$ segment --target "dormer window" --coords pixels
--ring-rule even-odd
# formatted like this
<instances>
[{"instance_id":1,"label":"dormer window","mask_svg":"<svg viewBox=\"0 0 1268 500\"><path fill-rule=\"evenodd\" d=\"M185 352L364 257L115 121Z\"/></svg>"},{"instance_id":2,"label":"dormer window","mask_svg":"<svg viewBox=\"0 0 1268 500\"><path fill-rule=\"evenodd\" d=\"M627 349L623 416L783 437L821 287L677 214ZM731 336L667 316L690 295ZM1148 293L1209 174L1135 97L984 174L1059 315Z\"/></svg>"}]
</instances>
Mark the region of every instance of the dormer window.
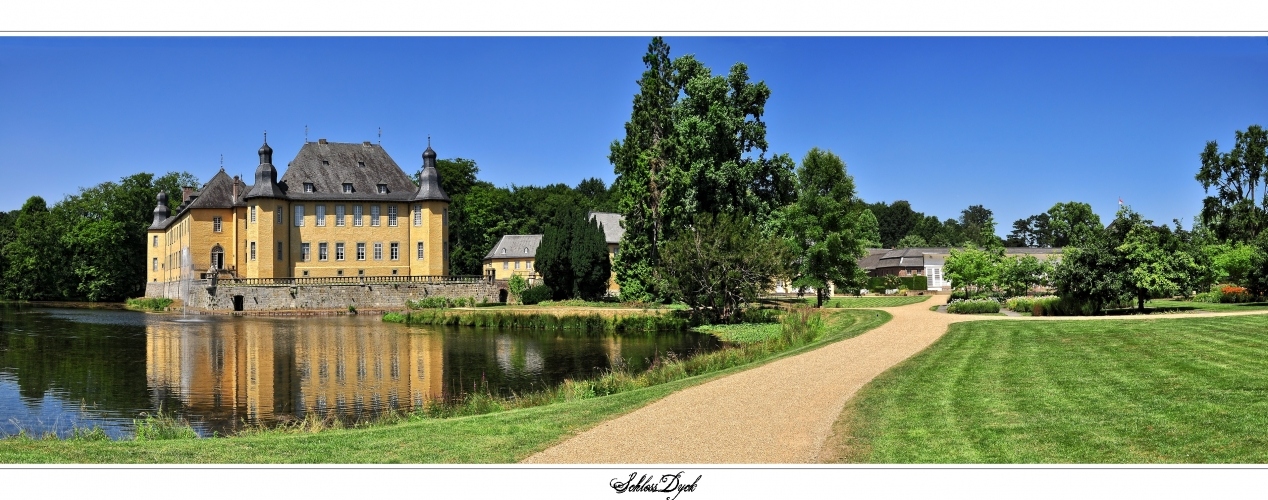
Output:
<instances>
[{"instance_id":1,"label":"dormer window","mask_svg":"<svg viewBox=\"0 0 1268 500\"><path fill-rule=\"evenodd\" d=\"M529 249L526 247L523 250L525 255L529 253Z\"/></svg>"},{"instance_id":2,"label":"dormer window","mask_svg":"<svg viewBox=\"0 0 1268 500\"><path fill-rule=\"evenodd\" d=\"M378 193L381 194L385 194L388 192L387 185L385 184L379 184L377 185L378 189Z\"/></svg>"},{"instance_id":3,"label":"dormer window","mask_svg":"<svg viewBox=\"0 0 1268 500\"><path fill-rule=\"evenodd\" d=\"M327 160L323 160L322 163L323 166L329 166L330 164L331 163Z\"/></svg>"},{"instance_id":4,"label":"dormer window","mask_svg":"<svg viewBox=\"0 0 1268 500\"><path fill-rule=\"evenodd\" d=\"M358 161L358 167L363 168L365 167L365 162L363 161Z\"/></svg>"},{"instance_id":5,"label":"dormer window","mask_svg":"<svg viewBox=\"0 0 1268 500\"><path fill-rule=\"evenodd\" d=\"M305 193L312 193L315 191L314 184L309 182L305 182L304 184L303 182L303 189Z\"/></svg>"},{"instance_id":6,"label":"dormer window","mask_svg":"<svg viewBox=\"0 0 1268 500\"><path fill-rule=\"evenodd\" d=\"M353 191L353 185L350 183L342 183L343 193L352 193Z\"/></svg>"},{"instance_id":7,"label":"dormer window","mask_svg":"<svg viewBox=\"0 0 1268 500\"><path fill-rule=\"evenodd\" d=\"M506 254L506 249L504 248L501 249L501 254Z\"/></svg>"}]
</instances>

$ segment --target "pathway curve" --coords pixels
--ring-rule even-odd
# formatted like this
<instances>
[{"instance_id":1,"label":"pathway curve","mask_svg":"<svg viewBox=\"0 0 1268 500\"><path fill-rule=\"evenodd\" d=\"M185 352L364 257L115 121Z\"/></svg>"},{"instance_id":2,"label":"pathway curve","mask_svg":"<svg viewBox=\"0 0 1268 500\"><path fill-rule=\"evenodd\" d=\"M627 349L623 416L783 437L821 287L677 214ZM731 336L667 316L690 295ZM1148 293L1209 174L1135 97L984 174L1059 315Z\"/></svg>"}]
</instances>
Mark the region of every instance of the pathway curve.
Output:
<instances>
[{"instance_id":1,"label":"pathway curve","mask_svg":"<svg viewBox=\"0 0 1268 500\"><path fill-rule=\"evenodd\" d=\"M679 391L637 410L605 422L526 459L525 463L814 463L846 401L878 374L926 348L944 334L951 323L984 320L1018 320L1049 321L1107 319L1138 320L1264 314L1268 311L1236 312L1203 312L1149 316L1087 317L1021 317L958 315L929 311L931 305L945 303L948 296L938 295L925 302L885 309L894 319L862 335Z\"/></svg>"},{"instance_id":2,"label":"pathway curve","mask_svg":"<svg viewBox=\"0 0 1268 500\"><path fill-rule=\"evenodd\" d=\"M872 378L931 344L953 323L977 318L931 312L930 306L946 300L946 296L935 296L930 301L885 309L894 319L862 335L681 390L635 411L603 423L524 460L531 463L813 463L846 401Z\"/></svg>"}]
</instances>

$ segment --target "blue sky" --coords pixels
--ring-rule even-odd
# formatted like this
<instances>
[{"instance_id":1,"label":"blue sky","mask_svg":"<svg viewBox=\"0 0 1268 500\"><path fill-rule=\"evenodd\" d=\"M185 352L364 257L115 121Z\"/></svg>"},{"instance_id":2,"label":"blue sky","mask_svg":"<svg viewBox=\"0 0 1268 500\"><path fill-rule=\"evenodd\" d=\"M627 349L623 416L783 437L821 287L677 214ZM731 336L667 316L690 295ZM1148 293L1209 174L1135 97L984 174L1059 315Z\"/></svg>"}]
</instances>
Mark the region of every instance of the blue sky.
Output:
<instances>
[{"instance_id":1,"label":"blue sky","mask_svg":"<svg viewBox=\"0 0 1268 500\"><path fill-rule=\"evenodd\" d=\"M218 170L221 153L228 173L250 176L258 162L255 152L266 129L279 167L294 157L305 137L342 142L374 141L381 126L383 147L407 170L418 169L428 133L439 156L476 159L482 179L501 185L576 183L587 177L615 178L606 157L611 141L622 137L649 37L299 38L58 38L0 38L0 158L0 210L16 209L32 194L53 202L81 188L141 171L187 170L205 181ZM771 153L790 153L798 162L810 147L830 148L845 160L863 198L869 201L907 199L916 210L946 218L975 203L994 210L999 235L1007 235L1012 221L1070 200L1088 202L1105 220L1112 217L1120 197L1155 222L1181 218L1187 226L1200 209L1203 189L1193 179L1204 142L1217 139L1226 150L1236 130L1268 122L1268 38L1125 37L667 37L673 55L694 54L718 74L741 61L773 90L765 112Z\"/></svg>"}]
</instances>

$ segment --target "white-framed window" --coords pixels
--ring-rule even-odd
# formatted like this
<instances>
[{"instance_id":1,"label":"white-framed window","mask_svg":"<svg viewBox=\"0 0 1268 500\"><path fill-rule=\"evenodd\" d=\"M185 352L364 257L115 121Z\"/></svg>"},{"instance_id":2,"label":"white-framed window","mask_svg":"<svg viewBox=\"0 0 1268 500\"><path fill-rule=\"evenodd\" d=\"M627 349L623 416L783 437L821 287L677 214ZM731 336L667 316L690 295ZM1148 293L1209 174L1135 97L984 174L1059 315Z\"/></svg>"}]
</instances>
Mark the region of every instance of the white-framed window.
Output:
<instances>
[{"instance_id":1,"label":"white-framed window","mask_svg":"<svg viewBox=\"0 0 1268 500\"><path fill-rule=\"evenodd\" d=\"M360 204L353 207L353 226L358 227L363 226L363 208Z\"/></svg>"},{"instance_id":2,"label":"white-framed window","mask_svg":"<svg viewBox=\"0 0 1268 500\"><path fill-rule=\"evenodd\" d=\"M284 224L284 218L283 207L279 205L280 206L276 206L275 215L275 223L279 225Z\"/></svg>"},{"instance_id":3,"label":"white-framed window","mask_svg":"<svg viewBox=\"0 0 1268 500\"><path fill-rule=\"evenodd\" d=\"M366 258L365 243L356 243L356 259L363 262Z\"/></svg>"},{"instance_id":4,"label":"white-framed window","mask_svg":"<svg viewBox=\"0 0 1268 500\"><path fill-rule=\"evenodd\" d=\"M252 241L249 245L250 251L249 250L250 260L253 260L252 261L256 260L256 242Z\"/></svg>"},{"instance_id":5,"label":"white-framed window","mask_svg":"<svg viewBox=\"0 0 1268 500\"><path fill-rule=\"evenodd\" d=\"M213 232L219 233L222 232L222 217L213 217Z\"/></svg>"},{"instance_id":6,"label":"white-framed window","mask_svg":"<svg viewBox=\"0 0 1268 500\"><path fill-rule=\"evenodd\" d=\"M532 269L533 267L533 261L529 260L530 261L526 261L526 265L527 269Z\"/></svg>"},{"instance_id":7,"label":"white-framed window","mask_svg":"<svg viewBox=\"0 0 1268 500\"><path fill-rule=\"evenodd\" d=\"M514 266L515 269L520 269L521 265L521 261L515 261Z\"/></svg>"},{"instance_id":8,"label":"white-framed window","mask_svg":"<svg viewBox=\"0 0 1268 500\"><path fill-rule=\"evenodd\" d=\"M294 205L294 224L296 227L300 227L304 226L304 214L305 212L304 205Z\"/></svg>"},{"instance_id":9,"label":"white-framed window","mask_svg":"<svg viewBox=\"0 0 1268 500\"><path fill-rule=\"evenodd\" d=\"M509 269L509 261L504 261L503 264L503 269L505 270Z\"/></svg>"},{"instance_id":10,"label":"white-framed window","mask_svg":"<svg viewBox=\"0 0 1268 500\"><path fill-rule=\"evenodd\" d=\"M256 207L257 206L253 205L250 208L250 218L249 216L250 223L256 223Z\"/></svg>"},{"instance_id":11,"label":"white-framed window","mask_svg":"<svg viewBox=\"0 0 1268 500\"><path fill-rule=\"evenodd\" d=\"M341 261L345 260L345 245L341 242L337 242L335 245L335 261Z\"/></svg>"},{"instance_id":12,"label":"white-framed window","mask_svg":"<svg viewBox=\"0 0 1268 500\"><path fill-rule=\"evenodd\" d=\"M157 247L158 245L158 239L159 239L157 235L154 235L153 238L153 245L151 246Z\"/></svg>"},{"instance_id":13,"label":"white-framed window","mask_svg":"<svg viewBox=\"0 0 1268 500\"><path fill-rule=\"evenodd\" d=\"M350 183L343 183L342 185L343 193L353 193L353 185Z\"/></svg>"},{"instance_id":14,"label":"white-framed window","mask_svg":"<svg viewBox=\"0 0 1268 500\"><path fill-rule=\"evenodd\" d=\"M277 243L277 258L279 261L284 260L284 251L283 244L280 240Z\"/></svg>"},{"instance_id":15,"label":"white-framed window","mask_svg":"<svg viewBox=\"0 0 1268 500\"><path fill-rule=\"evenodd\" d=\"M388 192L387 185L385 184L379 184L377 185L378 193L381 194L387 194Z\"/></svg>"},{"instance_id":16,"label":"white-framed window","mask_svg":"<svg viewBox=\"0 0 1268 500\"><path fill-rule=\"evenodd\" d=\"M375 227L380 226L380 205L372 205L370 208L370 225Z\"/></svg>"},{"instance_id":17,"label":"white-framed window","mask_svg":"<svg viewBox=\"0 0 1268 500\"><path fill-rule=\"evenodd\" d=\"M506 248L501 248L500 251L501 254L505 255L507 252L506 253Z\"/></svg>"},{"instance_id":18,"label":"white-framed window","mask_svg":"<svg viewBox=\"0 0 1268 500\"><path fill-rule=\"evenodd\" d=\"M157 272L158 268L158 259L153 257L152 262L152 270Z\"/></svg>"},{"instance_id":19,"label":"white-framed window","mask_svg":"<svg viewBox=\"0 0 1268 500\"><path fill-rule=\"evenodd\" d=\"M393 205L387 207L387 212L388 226L393 227L397 227L397 221L398 211L397 206Z\"/></svg>"},{"instance_id":20,"label":"white-framed window","mask_svg":"<svg viewBox=\"0 0 1268 500\"><path fill-rule=\"evenodd\" d=\"M307 193L311 193L315 192L314 184L310 182L307 182L303 183L303 192Z\"/></svg>"},{"instance_id":21,"label":"white-framed window","mask_svg":"<svg viewBox=\"0 0 1268 500\"><path fill-rule=\"evenodd\" d=\"M382 243L377 242L373 244L373 260L383 260L383 247Z\"/></svg>"},{"instance_id":22,"label":"white-framed window","mask_svg":"<svg viewBox=\"0 0 1268 500\"><path fill-rule=\"evenodd\" d=\"M400 246L398 242L391 242L389 249L390 253L389 254L390 260L399 260L399 246Z\"/></svg>"},{"instance_id":23,"label":"white-framed window","mask_svg":"<svg viewBox=\"0 0 1268 500\"><path fill-rule=\"evenodd\" d=\"M345 226L345 221L346 211L344 205L335 205L335 226L340 227Z\"/></svg>"},{"instance_id":24,"label":"white-framed window","mask_svg":"<svg viewBox=\"0 0 1268 500\"><path fill-rule=\"evenodd\" d=\"M422 208L421 204L415 204L413 208L413 226L422 226Z\"/></svg>"},{"instance_id":25,"label":"white-framed window","mask_svg":"<svg viewBox=\"0 0 1268 500\"><path fill-rule=\"evenodd\" d=\"M424 242L419 241L421 242L417 242L417 260L423 260L425 256Z\"/></svg>"},{"instance_id":26,"label":"white-framed window","mask_svg":"<svg viewBox=\"0 0 1268 500\"><path fill-rule=\"evenodd\" d=\"M310 243L301 243L301 252L300 261L306 262L310 260Z\"/></svg>"},{"instance_id":27,"label":"white-framed window","mask_svg":"<svg viewBox=\"0 0 1268 500\"><path fill-rule=\"evenodd\" d=\"M319 242L318 247L318 261L328 261L328 243L324 242Z\"/></svg>"},{"instance_id":28,"label":"white-framed window","mask_svg":"<svg viewBox=\"0 0 1268 500\"><path fill-rule=\"evenodd\" d=\"M528 247L524 247L523 249L523 253L526 255L530 254L529 253L529 251Z\"/></svg>"},{"instance_id":29,"label":"white-framed window","mask_svg":"<svg viewBox=\"0 0 1268 500\"><path fill-rule=\"evenodd\" d=\"M326 211L326 205L316 205L315 208L316 227L325 227Z\"/></svg>"}]
</instances>

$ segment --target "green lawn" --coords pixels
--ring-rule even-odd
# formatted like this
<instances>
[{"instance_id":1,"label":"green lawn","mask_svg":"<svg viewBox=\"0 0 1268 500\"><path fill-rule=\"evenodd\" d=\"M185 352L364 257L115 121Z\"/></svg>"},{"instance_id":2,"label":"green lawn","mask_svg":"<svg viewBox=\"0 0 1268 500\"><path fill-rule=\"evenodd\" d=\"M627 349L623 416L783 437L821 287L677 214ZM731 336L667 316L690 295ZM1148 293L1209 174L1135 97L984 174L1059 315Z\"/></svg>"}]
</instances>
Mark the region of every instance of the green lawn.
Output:
<instances>
[{"instance_id":1,"label":"green lawn","mask_svg":"<svg viewBox=\"0 0 1268 500\"><path fill-rule=\"evenodd\" d=\"M746 365L613 395L475 416L441 419L414 417L405 422L354 429L341 429L299 434L274 431L228 438L137 441L46 440L19 438L0 440L0 463L513 463L596 424L633 410L689 386L858 335L888 321L892 316L880 311L838 311L829 318L825 334L812 343Z\"/></svg>"},{"instance_id":2,"label":"green lawn","mask_svg":"<svg viewBox=\"0 0 1268 500\"><path fill-rule=\"evenodd\" d=\"M1268 315L1243 317L1081 321L1000 321L959 323L931 347L875 379L848 404L835 430L844 437L827 452L846 462L893 463L1266 463L1268 454Z\"/></svg>"},{"instance_id":3,"label":"green lawn","mask_svg":"<svg viewBox=\"0 0 1268 500\"><path fill-rule=\"evenodd\" d=\"M729 342L744 343L758 342L779 337L782 332L782 325L778 323L747 323L743 324L723 325L706 325L695 328L696 331L713 335L721 340Z\"/></svg>"},{"instance_id":4,"label":"green lawn","mask_svg":"<svg viewBox=\"0 0 1268 500\"><path fill-rule=\"evenodd\" d=\"M1146 301L1146 308L1151 308L1159 312L1211 311L1229 312L1242 311L1252 311L1268 309L1268 302L1258 302L1234 304L1230 303L1210 303L1191 301L1181 301L1168 299Z\"/></svg>"}]
</instances>

